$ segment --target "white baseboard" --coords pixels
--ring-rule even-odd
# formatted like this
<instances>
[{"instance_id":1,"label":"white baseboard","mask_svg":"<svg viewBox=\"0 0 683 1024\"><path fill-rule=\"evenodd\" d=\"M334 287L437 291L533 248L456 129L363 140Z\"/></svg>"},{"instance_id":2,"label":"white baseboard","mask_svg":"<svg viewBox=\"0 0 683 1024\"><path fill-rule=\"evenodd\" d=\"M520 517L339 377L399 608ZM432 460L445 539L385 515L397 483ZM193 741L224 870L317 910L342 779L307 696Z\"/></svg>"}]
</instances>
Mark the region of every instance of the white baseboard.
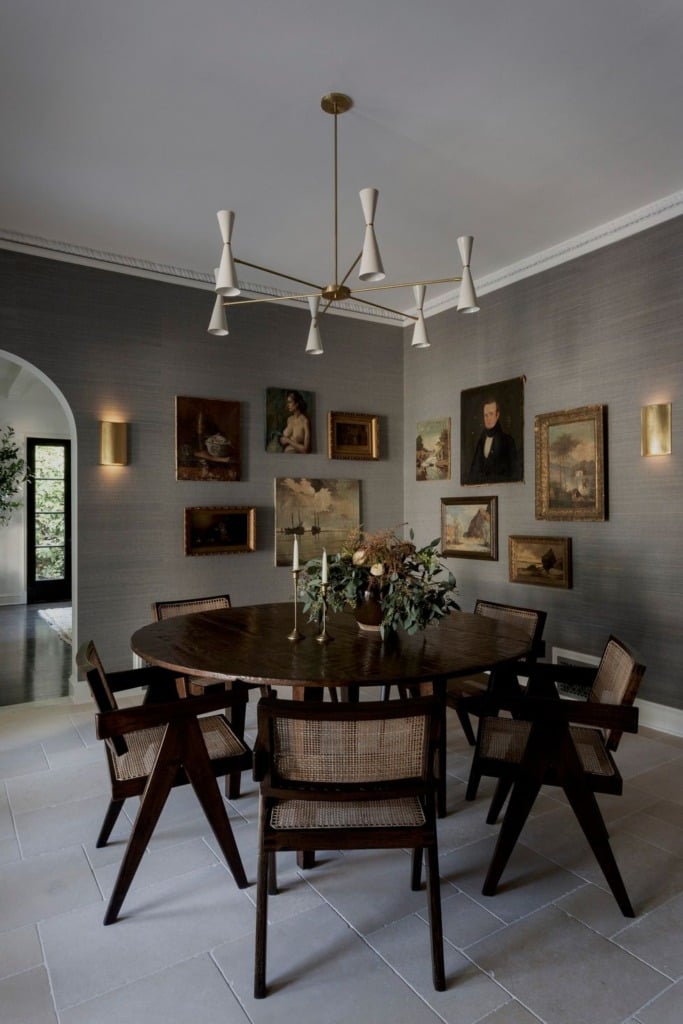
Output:
<instances>
[{"instance_id":1,"label":"white baseboard","mask_svg":"<svg viewBox=\"0 0 683 1024\"><path fill-rule=\"evenodd\" d=\"M639 725L679 737L683 737L683 710L673 708L648 701L636 700L635 704L639 711Z\"/></svg>"}]
</instances>

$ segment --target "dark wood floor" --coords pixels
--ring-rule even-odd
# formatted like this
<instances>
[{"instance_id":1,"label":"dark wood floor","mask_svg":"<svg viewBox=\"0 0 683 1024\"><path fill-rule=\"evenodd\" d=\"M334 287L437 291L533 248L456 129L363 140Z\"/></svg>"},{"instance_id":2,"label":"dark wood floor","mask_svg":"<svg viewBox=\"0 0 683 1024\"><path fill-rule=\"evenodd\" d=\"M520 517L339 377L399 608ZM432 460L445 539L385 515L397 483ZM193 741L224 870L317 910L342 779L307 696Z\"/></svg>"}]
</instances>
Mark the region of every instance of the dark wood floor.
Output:
<instances>
[{"instance_id":1,"label":"dark wood floor","mask_svg":"<svg viewBox=\"0 0 683 1024\"><path fill-rule=\"evenodd\" d=\"M56 607L54 602L48 605L18 605L0 606L0 706L67 696L71 671L72 649L38 614L40 607Z\"/></svg>"}]
</instances>

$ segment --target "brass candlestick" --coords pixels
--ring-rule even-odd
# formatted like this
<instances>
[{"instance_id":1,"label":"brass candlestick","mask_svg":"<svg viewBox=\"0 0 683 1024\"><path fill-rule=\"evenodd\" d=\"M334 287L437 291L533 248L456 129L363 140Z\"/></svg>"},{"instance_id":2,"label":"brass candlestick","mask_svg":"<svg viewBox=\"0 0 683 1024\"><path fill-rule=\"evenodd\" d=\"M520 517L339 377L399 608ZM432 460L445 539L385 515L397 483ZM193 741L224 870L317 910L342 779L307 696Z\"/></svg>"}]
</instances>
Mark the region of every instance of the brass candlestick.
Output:
<instances>
[{"instance_id":1,"label":"brass candlestick","mask_svg":"<svg viewBox=\"0 0 683 1024\"><path fill-rule=\"evenodd\" d=\"M292 630L288 635L288 639L292 641L298 641L302 639L303 635L299 630L297 626L297 616L298 610L297 601L298 581L299 569L293 569L292 572L294 595L294 625Z\"/></svg>"},{"instance_id":2,"label":"brass candlestick","mask_svg":"<svg viewBox=\"0 0 683 1024\"><path fill-rule=\"evenodd\" d=\"M318 643L329 643L333 638L327 633L326 624L327 602L327 597L328 583L321 583L322 607L322 612L321 631L315 638Z\"/></svg>"}]
</instances>

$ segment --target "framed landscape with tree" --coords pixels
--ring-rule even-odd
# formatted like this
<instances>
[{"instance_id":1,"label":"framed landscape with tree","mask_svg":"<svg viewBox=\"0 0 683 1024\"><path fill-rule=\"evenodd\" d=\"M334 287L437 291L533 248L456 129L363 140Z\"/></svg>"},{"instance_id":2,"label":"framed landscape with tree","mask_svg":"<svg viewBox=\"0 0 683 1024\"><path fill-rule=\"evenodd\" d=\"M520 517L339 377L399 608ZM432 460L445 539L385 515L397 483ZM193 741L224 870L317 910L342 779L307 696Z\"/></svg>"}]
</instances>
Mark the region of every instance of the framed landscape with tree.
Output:
<instances>
[{"instance_id":1,"label":"framed landscape with tree","mask_svg":"<svg viewBox=\"0 0 683 1024\"><path fill-rule=\"evenodd\" d=\"M607 516L605 452L606 428L606 407L601 404L539 415L535 419L536 487L535 492L536 518L545 520L604 521Z\"/></svg>"},{"instance_id":2,"label":"framed landscape with tree","mask_svg":"<svg viewBox=\"0 0 683 1024\"><path fill-rule=\"evenodd\" d=\"M450 480L450 444L451 422L450 417L418 422L416 428L416 480Z\"/></svg>"}]
</instances>

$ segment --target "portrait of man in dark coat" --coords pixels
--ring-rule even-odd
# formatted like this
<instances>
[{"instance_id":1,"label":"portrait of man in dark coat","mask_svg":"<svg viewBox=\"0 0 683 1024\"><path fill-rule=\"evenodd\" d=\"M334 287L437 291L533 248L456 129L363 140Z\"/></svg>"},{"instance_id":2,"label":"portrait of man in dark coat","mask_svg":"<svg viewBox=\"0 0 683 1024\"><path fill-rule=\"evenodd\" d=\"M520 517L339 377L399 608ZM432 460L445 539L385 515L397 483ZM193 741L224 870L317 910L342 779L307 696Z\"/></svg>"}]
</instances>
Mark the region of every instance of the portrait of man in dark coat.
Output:
<instances>
[{"instance_id":1,"label":"portrait of man in dark coat","mask_svg":"<svg viewBox=\"0 0 683 1024\"><path fill-rule=\"evenodd\" d=\"M462 392L461 421L461 483L465 485L489 484L503 482L514 482L523 480L523 377L480 388Z\"/></svg>"}]
</instances>

